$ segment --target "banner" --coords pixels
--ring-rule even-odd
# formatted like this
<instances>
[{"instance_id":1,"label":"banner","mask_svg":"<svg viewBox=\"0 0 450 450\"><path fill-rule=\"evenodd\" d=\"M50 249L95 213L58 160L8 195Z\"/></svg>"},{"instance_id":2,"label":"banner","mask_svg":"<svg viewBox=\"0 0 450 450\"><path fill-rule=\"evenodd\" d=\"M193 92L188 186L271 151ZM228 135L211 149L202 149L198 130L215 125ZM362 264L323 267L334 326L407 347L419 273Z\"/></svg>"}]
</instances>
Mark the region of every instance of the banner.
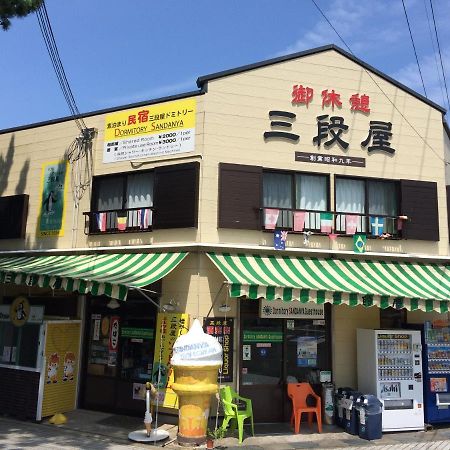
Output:
<instances>
[{"instance_id":1,"label":"banner","mask_svg":"<svg viewBox=\"0 0 450 450\"><path fill-rule=\"evenodd\" d=\"M41 203L38 221L38 228L37 233L38 237L52 237L64 235L65 201L65 195L67 190L68 174L69 164L65 161L59 161L57 162L45 163L42 168L41 183Z\"/></svg>"},{"instance_id":2,"label":"banner","mask_svg":"<svg viewBox=\"0 0 450 450\"><path fill-rule=\"evenodd\" d=\"M160 406L171 408L178 408L178 399L176 394L170 387L174 381L174 377L173 370L170 364L170 360L174 343L179 336L187 333L189 325L189 315L177 313L158 313L156 330L154 359L152 373L152 382L158 392L158 402ZM156 398L151 402L156 405Z\"/></svg>"},{"instance_id":3,"label":"banner","mask_svg":"<svg viewBox=\"0 0 450 450\"><path fill-rule=\"evenodd\" d=\"M233 382L233 345L234 323L233 318L216 317L214 318L205 318L203 322L203 330L209 335L215 336L222 346L223 352L223 363L221 371L219 375L219 381L224 382Z\"/></svg>"},{"instance_id":4,"label":"banner","mask_svg":"<svg viewBox=\"0 0 450 450\"><path fill-rule=\"evenodd\" d=\"M138 160L158 156L164 156L195 151L196 100L191 98L182 100L143 107L107 115L105 121L103 163L110 163L131 160Z\"/></svg>"}]
</instances>

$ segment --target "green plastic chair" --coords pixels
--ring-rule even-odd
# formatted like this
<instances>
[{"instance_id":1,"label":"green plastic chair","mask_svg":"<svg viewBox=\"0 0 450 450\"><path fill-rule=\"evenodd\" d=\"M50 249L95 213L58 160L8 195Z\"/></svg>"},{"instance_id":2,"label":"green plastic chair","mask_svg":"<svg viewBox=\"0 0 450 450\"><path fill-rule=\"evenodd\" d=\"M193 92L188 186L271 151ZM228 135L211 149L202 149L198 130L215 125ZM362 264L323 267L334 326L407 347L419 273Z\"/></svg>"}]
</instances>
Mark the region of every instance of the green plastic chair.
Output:
<instances>
[{"instance_id":1,"label":"green plastic chair","mask_svg":"<svg viewBox=\"0 0 450 450\"><path fill-rule=\"evenodd\" d=\"M245 398L240 396L229 386L221 387L220 394L220 399L223 405L224 417L221 429L226 430L231 420L231 430L235 429L237 423L239 436L239 443L241 444L243 440L243 429L244 421L249 418L251 419L252 434L254 437L254 428L252 406L251 399ZM245 409L240 409L237 403L238 401L245 402Z\"/></svg>"}]
</instances>

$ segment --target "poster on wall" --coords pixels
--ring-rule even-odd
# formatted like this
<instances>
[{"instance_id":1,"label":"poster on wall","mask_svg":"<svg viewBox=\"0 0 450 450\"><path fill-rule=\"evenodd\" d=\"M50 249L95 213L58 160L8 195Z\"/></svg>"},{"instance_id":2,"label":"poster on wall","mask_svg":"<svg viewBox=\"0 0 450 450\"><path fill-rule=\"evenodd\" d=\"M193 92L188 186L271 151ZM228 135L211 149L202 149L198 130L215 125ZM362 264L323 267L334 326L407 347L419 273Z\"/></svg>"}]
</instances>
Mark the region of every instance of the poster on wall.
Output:
<instances>
[{"instance_id":1,"label":"poster on wall","mask_svg":"<svg viewBox=\"0 0 450 450\"><path fill-rule=\"evenodd\" d=\"M157 318L157 324L155 342L155 347L152 377L152 382L158 392L158 400L159 406L170 408L178 408L178 399L176 394L170 387L174 381L174 377L173 370L170 364L170 360L174 343L179 336L187 333L189 325L189 315L178 313L158 313ZM152 403L156 403L156 398Z\"/></svg>"},{"instance_id":2,"label":"poster on wall","mask_svg":"<svg viewBox=\"0 0 450 450\"><path fill-rule=\"evenodd\" d=\"M221 371L219 374L219 380L223 382L233 382L233 344L234 322L233 318L216 317L214 318L205 318L203 322L203 328L206 333L215 337L222 346L223 352L223 363Z\"/></svg>"},{"instance_id":3,"label":"poster on wall","mask_svg":"<svg viewBox=\"0 0 450 450\"><path fill-rule=\"evenodd\" d=\"M195 151L195 131L196 99L185 99L180 101L168 102L155 105L151 105L107 115L105 121L103 163L111 163L132 160L138 160L150 157L171 155Z\"/></svg>"},{"instance_id":4,"label":"poster on wall","mask_svg":"<svg viewBox=\"0 0 450 450\"><path fill-rule=\"evenodd\" d=\"M38 222L37 237L55 237L64 235L65 201L65 197L67 189L68 175L69 164L65 161L57 161L43 164L41 178L41 192L40 196L41 200Z\"/></svg>"},{"instance_id":5,"label":"poster on wall","mask_svg":"<svg viewBox=\"0 0 450 450\"><path fill-rule=\"evenodd\" d=\"M297 338L297 367L313 367L317 366L317 338L314 336L301 336Z\"/></svg>"}]
</instances>

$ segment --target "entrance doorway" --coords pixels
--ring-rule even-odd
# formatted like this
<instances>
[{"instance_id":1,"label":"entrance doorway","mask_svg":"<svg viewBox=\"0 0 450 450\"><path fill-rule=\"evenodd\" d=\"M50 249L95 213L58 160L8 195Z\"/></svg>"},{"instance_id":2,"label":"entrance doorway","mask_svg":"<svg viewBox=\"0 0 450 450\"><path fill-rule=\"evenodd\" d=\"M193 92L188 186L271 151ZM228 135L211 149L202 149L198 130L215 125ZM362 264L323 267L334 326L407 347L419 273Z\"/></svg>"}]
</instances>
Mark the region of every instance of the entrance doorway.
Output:
<instances>
[{"instance_id":1,"label":"entrance doorway","mask_svg":"<svg viewBox=\"0 0 450 450\"><path fill-rule=\"evenodd\" d=\"M259 301L246 299L241 301L240 326L240 364L239 389L241 395L252 399L254 418L258 423L289 422L291 413L291 402L287 395L287 382L309 382L317 392L321 395L320 371L331 371L331 343L330 339L331 329L331 305L326 304L324 310L324 318L319 320L310 319L272 318L260 318L259 313Z\"/></svg>"},{"instance_id":2,"label":"entrance doorway","mask_svg":"<svg viewBox=\"0 0 450 450\"><path fill-rule=\"evenodd\" d=\"M84 362L80 400L83 408L110 412L130 414L142 414L146 405L139 396L141 385L151 380L154 356L154 341L156 326L156 307L147 300L142 298L128 298L126 302L116 302L104 297L93 297L88 300L86 317Z\"/></svg>"}]
</instances>

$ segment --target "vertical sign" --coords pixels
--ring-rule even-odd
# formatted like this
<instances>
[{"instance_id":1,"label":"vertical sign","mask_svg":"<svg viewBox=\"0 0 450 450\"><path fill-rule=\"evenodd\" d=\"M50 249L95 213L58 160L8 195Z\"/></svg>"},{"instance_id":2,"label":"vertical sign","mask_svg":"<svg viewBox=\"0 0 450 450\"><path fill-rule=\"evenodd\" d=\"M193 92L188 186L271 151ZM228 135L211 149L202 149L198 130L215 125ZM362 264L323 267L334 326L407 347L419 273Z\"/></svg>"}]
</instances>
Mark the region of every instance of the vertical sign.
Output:
<instances>
[{"instance_id":1,"label":"vertical sign","mask_svg":"<svg viewBox=\"0 0 450 450\"><path fill-rule=\"evenodd\" d=\"M119 338L119 325L120 317L116 316L112 316L110 320L109 344L108 366L115 367L117 364L118 342Z\"/></svg>"},{"instance_id":2,"label":"vertical sign","mask_svg":"<svg viewBox=\"0 0 450 450\"><path fill-rule=\"evenodd\" d=\"M41 183L41 200L40 211L38 221L38 237L47 237L64 236L65 201L65 194L67 190L68 170L68 163L65 161L59 161L57 162L45 163L42 168Z\"/></svg>"},{"instance_id":3,"label":"vertical sign","mask_svg":"<svg viewBox=\"0 0 450 450\"><path fill-rule=\"evenodd\" d=\"M159 406L174 408L178 408L178 399L176 394L170 387L174 381L174 377L173 370L170 364L170 360L172 356L173 346L177 338L181 335L187 333L189 324L189 315L177 313L158 313L157 320L157 327L155 341L155 346L154 359L152 373L152 382L157 389Z\"/></svg>"},{"instance_id":4,"label":"vertical sign","mask_svg":"<svg viewBox=\"0 0 450 450\"><path fill-rule=\"evenodd\" d=\"M225 382L233 382L233 344L234 322L234 318L225 318L217 317L215 318L208 318L204 319L203 327L205 332L206 333L217 338L223 349L223 362L220 381Z\"/></svg>"}]
</instances>

